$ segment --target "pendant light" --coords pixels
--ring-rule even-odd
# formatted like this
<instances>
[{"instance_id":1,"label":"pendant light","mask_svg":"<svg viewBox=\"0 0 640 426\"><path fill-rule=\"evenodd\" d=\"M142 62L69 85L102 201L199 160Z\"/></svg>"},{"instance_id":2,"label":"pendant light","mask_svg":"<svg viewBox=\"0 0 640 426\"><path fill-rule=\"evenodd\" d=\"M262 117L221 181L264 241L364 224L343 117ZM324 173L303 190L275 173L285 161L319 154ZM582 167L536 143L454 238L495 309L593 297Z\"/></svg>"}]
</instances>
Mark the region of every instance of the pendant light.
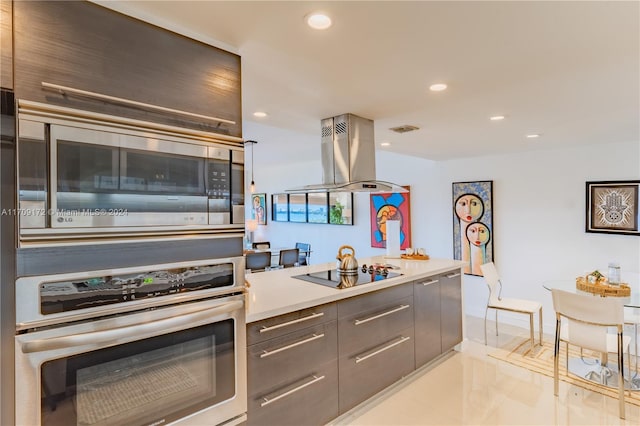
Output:
<instances>
[{"instance_id":1,"label":"pendant light","mask_svg":"<svg viewBox=\"0 0 640 426\"><path fill-rule=\"evenodd\" d=\"M251 178L250 189L250 193L254 193L255 191L254 170L254 160L253 149L254 151L253 145L257 144L258 142L254 140L248 140L244 142L245 146L247 144L251 144Z\"/></svg>"}]
</instances>

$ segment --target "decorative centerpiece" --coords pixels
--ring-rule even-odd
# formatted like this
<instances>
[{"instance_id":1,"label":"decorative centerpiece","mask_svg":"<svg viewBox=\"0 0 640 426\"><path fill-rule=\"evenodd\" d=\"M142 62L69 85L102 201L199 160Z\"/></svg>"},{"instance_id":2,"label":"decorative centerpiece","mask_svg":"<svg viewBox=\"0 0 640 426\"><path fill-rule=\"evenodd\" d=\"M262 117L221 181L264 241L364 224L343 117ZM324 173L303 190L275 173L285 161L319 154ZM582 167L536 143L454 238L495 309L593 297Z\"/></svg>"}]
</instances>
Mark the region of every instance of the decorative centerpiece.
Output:
<instances>
[{"instance_id":1,"label":"decorative centerpiece","mask_svg":"<svg viewBox=\"0 0 640 426\"><path fill-rule=\"evenodd\" d=\"M597 270L596 270L584 276L576 277L576 288L580 290L592 293L597 294L603 297L609 296L624 297L630 296L631 291L630 286L626 283L614 284L610 284L607 278Z\"/></svg>"},{"instance_id":2,"label":"decorative centerpiece","mask_svg":"<svg viewBox=\"0 0 640 426\"><path fill-rule=\"evenodd\" d=\"M429 256L426 253L424 248L419 248L415 250L412 248L406 248L405 252L406 253L401 255L402 260L403 259L422 260L429 260Z\"/></svg>"},{"instance_id":3,"label":"decorative centerpiece","mask_svg":"<svg viewBox=\"0 0 640 426\"><path fill-rule=\"evenodd\" d=\"M430 258L428 255L424 254L419 254L415 253L410 255L408 254L401 254L401 258L403 259L418 260L429 260Z\"/></svg>"}]
</instances>

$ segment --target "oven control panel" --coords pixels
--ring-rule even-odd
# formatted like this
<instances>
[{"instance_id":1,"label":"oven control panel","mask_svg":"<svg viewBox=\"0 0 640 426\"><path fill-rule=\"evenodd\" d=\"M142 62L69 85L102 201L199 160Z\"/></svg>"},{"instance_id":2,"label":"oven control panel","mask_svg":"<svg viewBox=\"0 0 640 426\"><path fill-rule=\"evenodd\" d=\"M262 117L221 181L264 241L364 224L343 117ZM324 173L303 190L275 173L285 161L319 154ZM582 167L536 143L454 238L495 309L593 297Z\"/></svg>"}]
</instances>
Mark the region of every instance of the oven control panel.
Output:
<instances>
[{"instance_id":1,"label":"oven control panel","mask_svg":"<svg viewBox=\"0 0 640 426\"><path fill-rule=\"evenodd\" d=\"M132 274L97 276L85 279L41 283L39 287L40 312L44 315L77 310L104 305L129 302L142 299L170 295L178 293L217 288L234 285L234 263L223 263L219 264L156 270Z\"/></svg>"}]
</instances>

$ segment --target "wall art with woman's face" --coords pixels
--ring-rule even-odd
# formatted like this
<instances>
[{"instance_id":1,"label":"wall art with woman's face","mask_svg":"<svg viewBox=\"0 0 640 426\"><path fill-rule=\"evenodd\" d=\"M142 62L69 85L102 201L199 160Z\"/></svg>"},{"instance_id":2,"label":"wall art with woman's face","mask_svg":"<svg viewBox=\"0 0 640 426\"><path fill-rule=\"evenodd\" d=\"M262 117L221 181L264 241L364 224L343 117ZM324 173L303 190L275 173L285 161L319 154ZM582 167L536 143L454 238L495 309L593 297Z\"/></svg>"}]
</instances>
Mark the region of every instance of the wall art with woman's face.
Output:
<instances>
[{"instance_id":1,"label":"wall art with woman's face","mask_svg":"<svg viewBox=\"0 0 640 426\"><path fill-rule=\"evenodd\" d=\"M266 225L266 216L267 212L266 207L266 193L257 193L251 195L251 218L257 220L258 225Z\"/></svg>"},{"instance_id":2,"label":"wall art with woman's face","mask_svg":"<svg viewBox=\"0 0 640 426\"><path fill-rule=\"evenodd\" d=\"M480 265L493 261L493 217L492 194L492 181L479 181L475 182L456 182L452 183L453 197L453 233L454 259L465 261L463 268L464 274L482 276Z\"/></svg>"}]
</instances>

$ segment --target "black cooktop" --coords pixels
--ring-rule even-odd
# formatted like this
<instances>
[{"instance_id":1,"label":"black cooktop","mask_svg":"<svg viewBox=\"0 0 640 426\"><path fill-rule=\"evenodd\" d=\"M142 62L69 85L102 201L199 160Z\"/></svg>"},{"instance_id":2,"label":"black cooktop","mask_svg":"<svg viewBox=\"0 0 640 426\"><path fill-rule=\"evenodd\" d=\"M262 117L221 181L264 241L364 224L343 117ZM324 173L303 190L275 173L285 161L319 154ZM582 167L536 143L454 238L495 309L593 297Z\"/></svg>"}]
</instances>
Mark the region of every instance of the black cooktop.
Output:
<instances>
[{"instance_id":1,"label":"black cooktop","mask_svg":"<svg viewBox=\"0 0 640 426\"><path fill-rule=\"evenodd\" d=\"M358 268L358 274L339 274L336 269L327 270L318 272L292 276L294 278L334 288L341 289L366 284L400 276L403 274L389 270L384 274L382 269L373 270L371 273L370 270L363 271L363 268Z\"/></svg>"}]
</instances>

